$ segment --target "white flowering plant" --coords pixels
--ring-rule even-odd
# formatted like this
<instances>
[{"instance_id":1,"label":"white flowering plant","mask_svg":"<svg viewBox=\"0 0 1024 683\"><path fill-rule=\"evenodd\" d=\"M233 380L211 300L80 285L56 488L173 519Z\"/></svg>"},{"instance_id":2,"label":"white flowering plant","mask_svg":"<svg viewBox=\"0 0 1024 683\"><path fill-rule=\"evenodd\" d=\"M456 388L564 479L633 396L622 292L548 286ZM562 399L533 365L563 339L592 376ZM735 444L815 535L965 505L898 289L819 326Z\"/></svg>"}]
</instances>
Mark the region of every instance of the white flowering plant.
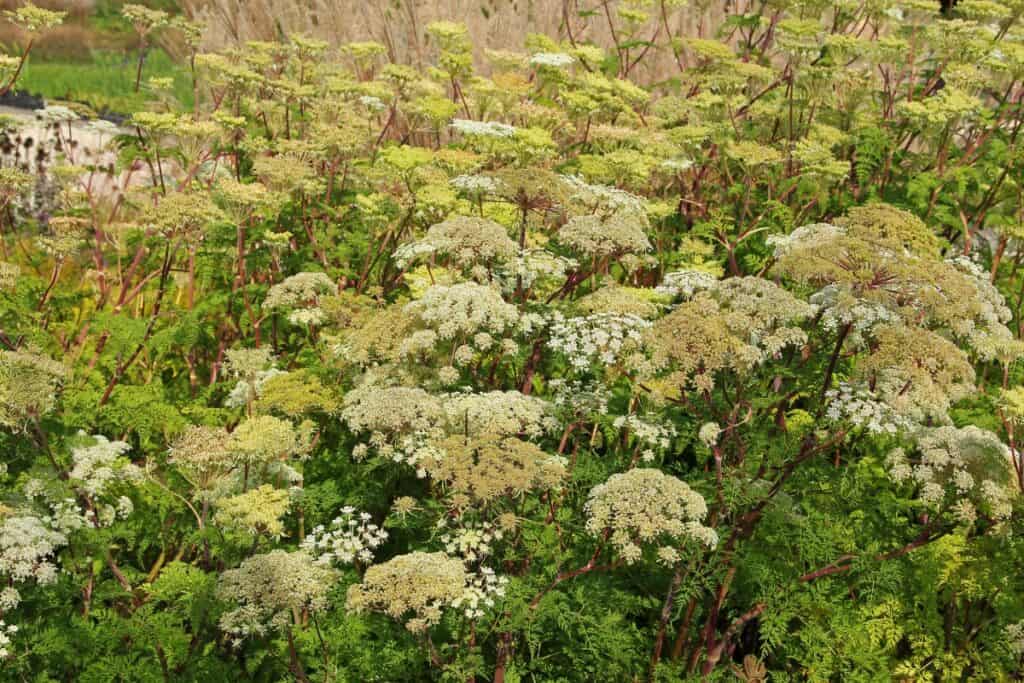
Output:
<instances>
[{"instance_id":1,"label":"white flowering plant","mask_svg":"<svg viewBox=\"0 0 1024 683\"><path fill-rule=\"evenodd\" d=\"M123 110L112 125L78 101L52 102L37 114L0 119L0 679L336 681L1017 680L1024 676L1024 323L1024 11L1011 0L726 3L612 0L591 6L466 6L460 18L409 3L336 16L236 0L161 3L123 5L122 27L140 38L131 98L89 98L87 77L66 95ZM0 56L0 92L35 88L65 63L27 64L28 55L119 19L84 2L54 38L63 13L22 2L2 15L12 26L9 56Z\"/></svg>"}]
</instances>

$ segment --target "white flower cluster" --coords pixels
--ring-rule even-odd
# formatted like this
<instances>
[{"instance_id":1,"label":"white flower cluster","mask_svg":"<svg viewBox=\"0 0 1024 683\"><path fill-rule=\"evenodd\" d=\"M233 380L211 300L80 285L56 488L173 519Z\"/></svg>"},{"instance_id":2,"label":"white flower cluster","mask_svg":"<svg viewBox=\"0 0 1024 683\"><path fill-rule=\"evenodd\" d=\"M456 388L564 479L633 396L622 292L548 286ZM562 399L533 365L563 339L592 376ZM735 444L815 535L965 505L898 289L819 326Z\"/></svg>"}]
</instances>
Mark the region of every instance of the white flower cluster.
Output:
<instances>
[{"instance_id":1,"label":"white flower cluster","mask_svg":"<svg viewBox=\"0 0 1024 683\"><path fill-rule=\"evenodd\" d=\"M810 297L809 302L821 311L820 321L824 329L833 334L846 325L851 325L848 341L851 345L858 348L864 345L864 336L870 334L872 330L881 325L898 323L900 317L885 305L860 298L847 289L834 285L827 285Z\"/></svg>"},{"instance_id":2,"label":"white flower cluster","mask_svg":"<svg viewBox=\"0 0 1024 683\"><path fill-rule=\"evenodd\" d=\"M135 509L131 499L123 495L114 500L103 501L97 498L92 501L93 506L83 509L78 500L71 496L56 501L50 496L45 484L37 478L32 478L26 481L22 491L27 500L37 500L49 508L50 514L40 519L42 523L58 533L66 535L90 525L96 527L108 527L118 519L127 519ZM111 483L126 472L132 473L126 478L130 481L141 475L141 470L130 464L128 468L115 471L116 477L107 481ZM86 492L84 488L80 490L91 497L101 495L107 491L102 489L93 494Z\"/></svg>"},{"instance_id":3,"label":"white flower cluster","mask_svg":"<svg viewBox=\"0 0 1024 683\"><path fill-rule=\"evenodd\" d=\"M562 180L569 191L569 208L572 215L558 231L558 240L567 246L591 256L602 256L646 253L651 247L645 231L650 224L647 214L647 206L643 199L615 187L588 183L576 176L563 175Z\"/></svg>"},{"instance_id":4,"label":"white flower cluster","mask_svg":"<svg viewBox=\"0 0 1024 683\"><path fill-rule=\"evenodd\" d=\"M0 620L0 660L10 657L10 646L12 641L12 637L18 632L18 627L13 624L7 624L2 620Z\"/></svg>"},{"instance_id":5,"label":"white flower cluster","mask_svg":"<svg viewBox=\"0 0 1024 683\"><path fill-rule=\"evenodd\" d=\"M289 313L287 319L290 324L302 327L319 325L324 321L325 316L322 310L318 308L304 308L297 309Z\"/></svg>"},{"instance_id":6,"label":"white flower cluster","mask_svg":"<svg viewBox=\"0 0 1024 683\"><path fill-rule=\"evenodd\" d=\"M975 349L984 360L992 360L998 357L1000 346L1014 342L1014 336L1005 325L1012 319L1013 315L1003 296L992 282L990 277L978 263L964 256L959 256L945 261L969 277L978 295L974 303L980 307L974 318L957 320L953 326L954 333L966 338L971 347Z\"/></svg>"},{"instance_id":7,"label":"white flower cluster","mask_svg":"<svg viewBox=\"0 0 1024 683\"><path fill-rule=\"evenodd\" d=\"M346 598L346 609L356 613L371 611L383 613L405 624L406 628L413 633L421 633L442 620L444 608L463 596L467 583L467 571L462 561L439 552L430 553L415 551L369 567L363 577L362 583L349 586Z\"/></svg>"},{"instance_id":8,"label":"white flower cluster","mask_svg":"<svg viewBox=\"0 0 1024 683\"><path fill-rule=\"evenodd\" d=\"M11 586L9 586L0 591L0 610L5 612L15 609L20 604L21 598L19 591Z\"/></svg>"},{"instance_id":9,"label":"white flower cluster","mask_svg":"<svg viewBox=\"0 0 1024 683\"><path fill-rule=\"evenodd\" d=\"M87 122L85 126L89 131L99 136L108 135L115 135L120 133L122 129L116 124L111 121L103 119L94 119Z\"/></svg>"},{"instance_id":10,"label":"white flower cluster","mask_svg":"<svg viewBox=\"0 0 1024 683\"><path fill-rule=\"evenodd\" d=\"M119 518L123 519L129 516L134 509L133 503L126 496L121 496L117 501L117 506L106 504L98 504L96 510L87 512L83 518L83 527L86 521L97 527L109 527Z\"/></svg>"},{"instance_id":11,"label":"white flower cluster","mask_svg":"<svg viewBox=\"0 0 1024 683\"><path fill-rule=\"evenodd\" d=\"M737 277L719 281L706 295L718 302L727 325L736 335L747 339L748 343L764 350L768 356L775 356L786 346L800 346L806 342L806 334L802 329L785 325L799 322L813 315L815 308L771 281L755 277Z\"/></svg>"},{"instance_id":12,"label":"white flower cluster","mask_svg":"<svg viewBox=\"0 0 1024 683\"><path fill-rule=\"evenodd\" d=\"M774 258L779 259L794 250L807 247L819 242L826 242L846 233L842 228L826 223L817 223L800 226L787 235L771 235L766 240L766 244L774 248Z\"/></svg>"},{"instance_id":13,"label":"white flower cluster","mask_svg":"<svg viewBox=\"0 0 1024 683\"><path fill-rule=\"evenodd\" d=\"M1024 619L1015 623L1009 624L1005 627L1004 632L1008 647L1013 654L1019 657L1024 656Z\"/></svg>"},{"instance_id":14,"label":"white flower cluster","mask_svg":"<svg viewBox=\"0 0 1024 683\"><path fill-rule=\"evenodd\" d=\"M872 434L894 434L911 428L913 424L909 418L895 410L887 403L878 398L863 385L845 382L841 382L837 388L829 390L825 396L828 407L824 416L833 423L848 423L865 429Z\"/></svg>"},{"instance_id":15,"label":"white flower cluster","mask_svg":"<svg viewBox=\"0 0 1024 683\"><path fill-rule=\"evenodd\" d=\"M578 267L578 261L553 254L545 249L525 249L515 256L502 262L494 274L499 282L503 291L510 293L514 291L518 285L527 290L540 280L560 280L564 278L566 273Z\"/></svg>"},{"instance_id":16,"label":"white flower cluster","mask_svg":"<svg viewBox=\"0 0 1024 683\"><path fill-rule=\"evenodd\" d=\"M426 455L436 455L438 451L429 445L429 439L441 436L445 415L438 399L419 388L397 387L384 387L367 382L346 394L341 416L353 433L370 432L369 444L357 444L352 454L357 461L365 458L372 445L381 457L414 465Z\"/></svg>"},{"instance_id":17,"label":"white flower cluster","mask_svg":"<svg viewBox=\"0 0 1024 683\"><path fill-rule=\"evenodd\" d=\"M0 261L0 290L13 290L19 279L20 269L18 265Z\"/></svg>"},{"instance_id":18,"label":"white flower cluster","mask_svg":"<svg viewBox=\"0 0 1024 683\"><path fill-rule=\"evenodd\" d=\"M371 522L371 516L364 512L360 513L352 506L342 507L340 516L334 519L327 530L322 524L314 528L301 544L301 548L309 553L320 564L352 564L357 561L363 564L368 564L373 561L374 553L388 538L388 532Z\"/></svg>"},{"instance_id":19,"label":"white flower cluster","mask_svg":"<svg viewBox=\"0 0 1024 683\"><path fill-rule=\"evenodd\" d=\"M459 370L453 366L443 366L438 371L438 379L442 386L446 387L450 387L458 383L461 377L461 374Z\"/></svg>"},{"instance_id":20,"label":"white flower cluster","mask_svg":"<svg viewBox=\"0 0 1024 683\"><path fill-rule=\"evenodd\" d=\"M495 194L502 188L503 184L499 179L491 176L476 174L463 174L451 178L449 182L452 187L459 191L471 196L476 197Z\"/></svg>"},{"instance_id":21,"label":"white flower cluster","mask_svg":"<svg viewBox=\"0 0 1024 683\"><path fill-rule=\"evenodd\" d=\"M92 437L94 445L72 449L72 467L69 473L70 479L76 482L80 488L91 496L102 495L113 484L119 481L135 482L143 476L141 470L121 456L130 449L130 444L120 441L110 441L100 434Z\"/></svg>"},{"instance_id":22,"label":"white flower cluster","mask_svg":"<svg viewBox=\"0 0 1024 683\"><path fill-rule=\"evenodd\" d=\"M718 443L722 430L720 426L715 422L707 422L702 425L698 431L698 438L708 449L712 448Z\"/></svg>"},{"instance_id":23,"label":"white flower cluster","mask_svg":"<svg viewBox=\"0 0 1024 683\"><path fill-rule=\"evenodd\" d=\"M366 95L364 95L358 98L358 102L363 106L372 111L383 111L386 107L385 103L377 97Z\"/></svg>"},{"instance_id":24,"label":"white flower cluster","mask_svg":"<svg viewBox=\"0 0 1024 683\"><path fill-rule=\"evenodd\" d=\"M288 552L278 549L265 554L250 556L237 568L224 571L218 579L217 592L220 598L238 604L237 608L223 614L219 622L219 628L233 636L232 640L237 644L250 635L262 636L272 629L285 629L293 623L294 618L305 611L318 612L328 608L328 594L336 579L335 571L317 563L304 551Z\"/></svg>"},{"instance_id":25,"label":"white flower cluster","mask_svg":"<svg viewBox=\"0 0 1024 683\"><path fill-rule=\"evenodd\" d=\"M1010 451L995 434L972 425L961 428L947 426L924 429L917 435L916 444L920 457L915 461L911 460L902 448L894 449L887 457L886 463L891 477L895 482L914 481L919 487L919 497L928 504L937 507L948 501L957 517L964 523L972 523L976 518L979 507L995 520L1006 520L1012 512L1011 487L1008 483L1012 467Z\"/></svg>"},{"instance_id":26,"label":"white flower cluster","mask_svg":"<svg viewBox=\"0 0 1024 683\"><path fill-rule=\"evenodd\" d=\"M647 222L646 202L643 198L626 191L610 186L588 183L579 176L569 175L562 175L562 180L571 192L571 200L584 209L583 213L596 213L606 216L616 214L621 216L630 217L646 226Z\"/></svg>"},{"instance_id":27,"label":"white flower cluster","mask_svg":"<svg viewBox=\"0 0 1024 683\"><path fill-rule=\"evenodd\" d=\"M597 537L608 531L612 544L627 564L633 564L642 557L641 543L654 543L660 546L659 561L666 562L673 556L674 547L664 539L671 539L674 543L691 540L711 548L717 545L718 537L715 530L700 523L707 514L707 507L703 497L684 482L657 469L649 468L636 468L623 473L612 475L606 482L593 488L585 505L587 531Z\"/></svg>"},{"instance_id":28,"label":"white flower cluster","mask_svg":"<svg viewBox=\"0 0 1024 683\"><path fill-rule=\"evenodd\" d=\"M480 331L487 331L493 334L512 333L520 322L520 315L517 307L504 301L499 291L492 287L471 282L463 282L451 286L435 285L427 290L421 299L409 303L405 309L408 313L415 315L437 332L441 339L449 340L474 334Z\"/></svg>"},{"instance_id":29,"label":"white flower cluster","mask_svg":"<svg viewBox=\"0 0 1024 683\"><path fill-rule=\"evenodd\" d=\"M396 263L399 267L405 267L412 256L430 253L437 253L446 255L459 266L466 267L477 265L482 269L482 280L487 278L488 269L483 266L513 257L518 250L516 243L509 237L506 228L497 222L482 218L469 216L453 216L430 227L423 239L416 241L427 248L412 246L404 252L395 257Z\"/></svg>"},{"instance_id":30,"label":"white flower cluster","mask_svg":"<svg viewBox=\"0 0 1024 683\"><path fill-rule=\"evenodd\" d=\"M672 437L676 435L676 429L671 425L661 425L644 420L635 415L618 416L613 422L613 426L620 431L624 429L641 444L648 446L640 455L645 462L651 462L655 456L655 450L663 451L669 447Z\"/></svg>"},{"instance_id":31,"label":"white flower cluster","mask_svg":"<svg viewBox=\"0 0 1024 683\"><path fill-rule=\"evenodd\" d=\"M684 158L677 158L675 159L668 159L661 162L660 167L666 170L674 172L685 172L694 166L694 162L690 159Z\"/></svg>"},{"instance_id":32,"label":"white flower cluster","mask_svg":"<svg viewBox=\"0 0 1024 683\"><path fill-rule=\"evenodd\" d=\"M476 572L469 571L461 560L442 553L413 552L370 567L364 576L362 583L351 586L347 591L346 608L357 613L365 611L381 612L405 624L406 628L413 633L421 633L440 622L448 608L460 610L466 618L475 619L483 616L505 593L508 578L496 575L490 568L482 567Z\"/></svg>"},{"instance_id":33,"label":"white flower cluster","mask_svg":"<svg viewBox=\"0 0 1024 683\"><path fill-rule=\"evenodd\" d=\"M558 408L566 410L578 417L606 414L611 393L601 382L574 380L562 378L554 378L548 381L548 389L551 395L551 403Z\"/></svg>"},{"instance_id":34,"label":"white flower cluster","mask_svg":"<svg viewBox=\"0 0 1024 683\"><path fill-rule=\"evenodd\" d=\"M509 577L497 575L490 567L481 567L479 571L467 574L466 586L461 596L452 601L451 606L456 609L462 609L466 617L472 619L483 617L486 613L484 608L494 608L497 598L504 597Z\"/></svg>"},{"instance_id":35,"label":"white flower cluster","mask_svg":"<svg viewBox=\"0 0 1024 683\"><path fill-rule=\"evenodd\" d=\"M400 245L392 252L392 258L398 268L403 269L423 256L429 256L434 254L437 250L436 245L422 240L417 240Z\"/></svg>"},{"instance_id":36,"label":"white flower cluster","mask_svg":"<svg viewBox=\"0 0 1024 683\"><path fill-rule=\"evenodd\" d=\"M510 125L498 122L487 122L464 119L454 119L450 125L453 130L464 135L497 138L508 138L514 135L516 131L515 127Z\"/></svg>"},{"instance_id":37,"label":"white flower cluster","mask_svg":"<svg viewBox=\"0 0 1024 683\"><path fill-rule=\"evenodd\" d=\"M41 584L50 584L56 580L58 570L53 558L55 552L68 543L68 539L65 534L53 529L38 517L30 514L19 514L5 519L0 527L0 572L14 582L19 583L33 579ZM19 599L16 595L7 593L4 601L16 603Z\"/></svg>"},{"instance_id":38,"label":"white flower cluster","mask_svg":"<svg viewBox=\"0 0 1024 683\"><path fill-rule=\"evenodd\" d=\"M273 362L273 356L271 350L266 347L262 348L239 348L227 350L225 354L226 360L226 367L232 376L243 377L254 377Z\"/></svg>"},{"instance_id":39,"label":"white flower cluster","mask_svg":"<svg viewBox=\"0 0 1024 683\"><path fill-rule=\"evenodd\" d=\"M488 521L482 522L471 522L446 532L440 538L448 555L461 557L465 563L480 562L492 553L494 541L500 541L503 537L503 531Z\"/></svg>"},{"instance_id":40,"label":"white flower cluster","mask_svg":"<svg viewBox=\"0 0 1024 683\"><path fill-rule=\"evenodd\" d=\"M457 434L507 436L524 436L528 438L538 438L558 428L558 421L552 414L552 405L545 400L516 391L493 391L481 393L451 393L442 397L443 408L447 416L449 433Z\"/></svg>"},{"instance_id":41,"label":"white flower cluster","mask_svg":"<svg viewBox=\"0 0 1024 683\"><path fill-rule=\"evenodd\" d=\"M575 58L571 55L565 53L549 52L539 52L532 55L529 61L530 65L553 68L564 68L570 66L575 62Z\"/></svg>"},{"instance_id":42,"label":"white flower cluster","mask_svg":"<svg viewBox=\"0 0 1024 683\"><path fill-rule=\"evenodd\" d=\"M570 218L558 232L559 241L569 247L589 256L614 256L632 253L643 253L651 250L651 244L645 233L643 224L629 216L614 215L606 218L589 214Z\"/></svg>"},{"instance_id":43,"label":"white flower cluster","mask_svg":"<svg viewBox=\"0 0 1024 683\"><path fill-rule=\"evenodd\" d=\"M606 366L611 366L620 361L624 354L636 350L641 342L641 332L652 324L638 316L630 314L603 313L580 317L565 318L559 313L555 313L549 326L549 338L546 345L554 351L565 355L570 364L575 370L584 371L590 368L592 363L598 362Z\"/></svg>"},{"instance_id":44,"label":"white flower cluster","mask_svg":"<svg viewBox=\"0 0 1024 683\"><path fill-rule=\"evenodd\" d=\"M256 400L261 393L263 385L270 379L279 375L286 374L286 372L273 367L266 370L258 371L255 375L254 380L251 385L246 379L240 379L226 398L224 402L225 407L234 408L240 408L246 406L250 399Z\"/></svg>"},{"instance_id":45,"label":"white flower cluster","mask_svg":"<svg viewBox=\"0 0 1024 683\"><path fill-rule=\"evenodd\" d=\"M491 554L494 542L502 539L504 535L503 531L490 522L472 522L446 532L440 538L448 555L461 558L467 565L480 562ZM465 587L461 596L452 601L451 607L463 610L466 617L471 619L485 616L484 608L492 608L495 603L495 598L504 596L508 578L497 575L490 567L482 566L475 573L467 570ZM437 524L442 528L447 524L443 517Z\"/></svg>"},{"instance_id":46,"label":"white flower cluster","mask_svg":"<svg viewBox=\"0 0 1024 683\"><path fill-rule=\"evenodd\" d=\"M1005 302L1005 298L992 283L989 275L979 263L966 256L961 255L946 260L946 262L962 272L971 276L975 284L980 290L983 300L991 306L990 316L992 320L999 323L1009 322L1013 316L1012 312Z\"/></svg>"},{"instance_id":47,"label":"white flower cluster","mask_svg":"<svg viewBox=\"0 0 1024 683\"><path fill-rule=\"evenodd\" d=\"M324 318L323 312L318 308L320 296L338 295L338 286L323 272L302 272L291 276L270 288L264 302L264 307L269 310L291 310L287 320L293 325L304 326L320 324Z\"/></svg>"},{"instance_id":48,"label":"white flower cluster","mask_svg":"<svg viewBox=\"0 0 1024 683\"><path fill-rule=\"evenodd\" d=\"M696 270L683 270L670 272L665 274L660 285L655 288L656 293L686 300L693 297L698 292L709 290L716 286L718 279L710 273Z\"/></svg>"},{"instance_id":49,"label":"white flower cluster","mask_svg":"<svg viewBox=\"0 0 1024 683\"><path fill-rule=\"evenodd\" d=\"M83 514L77 501L71 497L48 504L52 513L42 521L59 533L67 535L74 531L86 527L90 520ZM99 521L102 527L110 522L117 512L110 505L102 505L99 514ZM126 506L119 500L119 509L126 510L129 515L131 505Z\"/></svg>"}]
</instances>

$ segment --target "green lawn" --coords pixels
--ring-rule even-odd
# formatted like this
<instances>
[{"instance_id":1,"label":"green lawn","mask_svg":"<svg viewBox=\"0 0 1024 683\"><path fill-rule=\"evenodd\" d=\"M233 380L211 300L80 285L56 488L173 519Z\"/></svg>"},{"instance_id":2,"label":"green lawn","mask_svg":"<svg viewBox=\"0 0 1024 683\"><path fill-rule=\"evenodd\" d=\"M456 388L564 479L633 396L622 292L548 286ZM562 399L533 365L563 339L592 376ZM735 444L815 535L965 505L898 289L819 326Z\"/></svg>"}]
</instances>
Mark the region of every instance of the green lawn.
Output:
<instances>
[{"instance_id":1,"label":"green lawn","mask_svg":"<svg viewBox=\"0 0 1024 683\"><path fill-rule=\"evenodd\" d=\"M51 99L74 101L87 104L98 112L106 111L123 114L129 114L144 109L147 101L152 98L145 85L148 79L154 77L173 77L175 97L186 107L192 107L191 80L187 68L177 64L162 50L152 50L148 55L144 66L141 92L134 92L136 62L134 54L106 51L94 51L90 62L75 62L38 60L30 58L19 80L18 88Z\"/></svg>"}]
</instances>

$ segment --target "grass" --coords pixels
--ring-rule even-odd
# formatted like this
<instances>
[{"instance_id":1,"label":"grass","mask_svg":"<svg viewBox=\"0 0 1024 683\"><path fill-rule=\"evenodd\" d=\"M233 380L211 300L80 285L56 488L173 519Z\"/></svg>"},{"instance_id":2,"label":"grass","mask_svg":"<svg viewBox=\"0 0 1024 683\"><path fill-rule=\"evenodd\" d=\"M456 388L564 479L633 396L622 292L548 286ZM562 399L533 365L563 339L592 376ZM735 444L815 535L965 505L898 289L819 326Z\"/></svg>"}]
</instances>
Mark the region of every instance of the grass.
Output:
<instances>
[{"instance_id":1,"label":"grass","mask_svg":"<svg viewBox=\"0 0 1024 683\"><path fill-rule=\"evenodd\" d=\"M147 80L153 77L170 77L174 79L174 94L185 107L192 107L191 79L187 69L176 63L163 50L153 49L147 56L143 70L142 91L135 93L136 55L131 52L92 51L90 61L38 60L30 57L19 80L18 88L51 100L62 100L84 103L99 113L130 114L144 109L150 95L144 91Z\"/></svg>"}]
</instances>

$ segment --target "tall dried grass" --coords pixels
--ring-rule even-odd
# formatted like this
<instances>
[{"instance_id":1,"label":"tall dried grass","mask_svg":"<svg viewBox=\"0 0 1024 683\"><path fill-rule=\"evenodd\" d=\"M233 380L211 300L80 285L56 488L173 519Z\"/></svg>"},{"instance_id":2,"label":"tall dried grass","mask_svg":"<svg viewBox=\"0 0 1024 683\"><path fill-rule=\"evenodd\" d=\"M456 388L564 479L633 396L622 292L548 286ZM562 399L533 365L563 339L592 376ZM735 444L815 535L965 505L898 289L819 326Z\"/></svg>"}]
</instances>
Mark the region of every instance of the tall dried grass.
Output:
<instances>
[{"instance_id":1,"label":"tall dried grass","mask_svg":"<svg viewBox=\"0 0 1024 683\"><path fill-rule=\"evenodd\" d=\"M590 42L611 49L626 27L617 14L618 0L596 0L596 4L572 0L182 0L188 14L207 23L206 48L217 49L251 40L272 40L295 33L323 39L335 45L358 40L375 40L387 46L391 60L413 64L423 61L430 48L424 27L432 21L443 19L466 23L482 66L483 48L520 50L528 33L540 33L581 43ZM693 36L710 23L708 14L721 14L717 8L709 12L688 8L667 8L663 17L657 5L646 25L637 32L637 37L659 45L647 51L630 74L642 81L656 81L676 71L675 59L668 45L668 36ZM632 48L630 62L640 55L643 46Z\"/></svg>"}]
</instances>

